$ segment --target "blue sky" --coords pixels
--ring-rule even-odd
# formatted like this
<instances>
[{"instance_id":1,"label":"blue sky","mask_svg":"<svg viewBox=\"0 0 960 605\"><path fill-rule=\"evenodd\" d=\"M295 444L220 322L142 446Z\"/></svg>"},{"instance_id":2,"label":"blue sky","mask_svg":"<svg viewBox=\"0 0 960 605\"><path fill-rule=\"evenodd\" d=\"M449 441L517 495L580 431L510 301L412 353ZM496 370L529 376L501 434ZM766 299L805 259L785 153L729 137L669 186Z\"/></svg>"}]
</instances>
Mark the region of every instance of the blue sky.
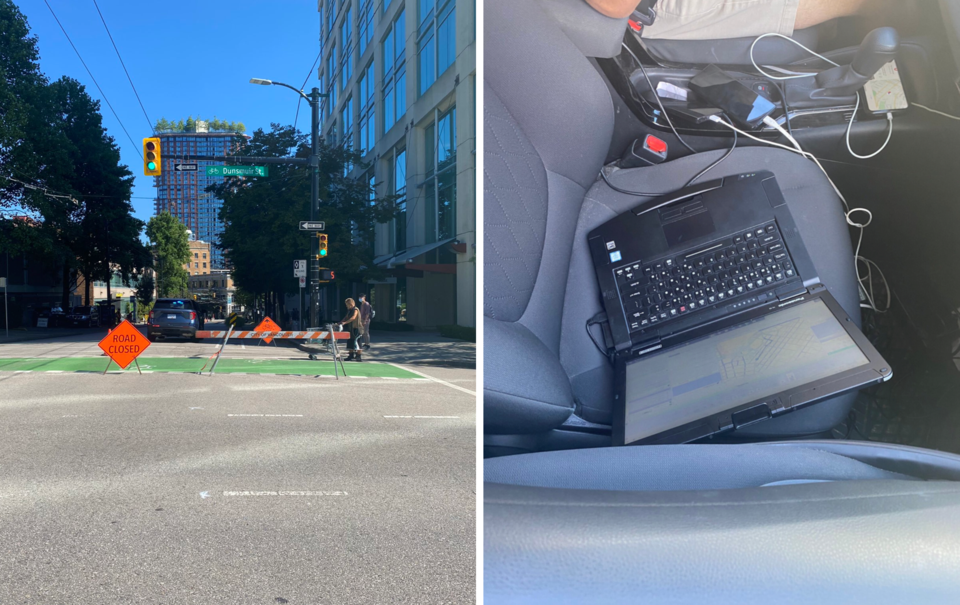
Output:
<instances>
[{"instance_id":1,"label":"blue sky","mask_svg":"<svg viewBox=\"0 0 960 605\"><path fill-rule=\"evenodd\" d=\"M270 2L247 0L204 0L172 2L155 2L136 0L96 0L151 120L185 120L189 115L243 122L249 134L258 128L268 129L271 122L293 124L297 103L296 93L279 87L254 86L247 82L253 76L301 86L319 50L319 17L316 0L274 0ZM77 57L43 0L15 0L28 21L32 34L39 38L40 68L52 82L65 74L83 83L92 97L101 101L103 123L120 148L122 160L136 176L133 204L137 218L147 221L153 213L153 177L144 176L139 151L142 138L150 135L149 127L109 39L92 0L47 0L135 142L131 143ZM309 129L309 106L301 104L298 125L301 130ZM315 68L305 87L318 85Z\"/></svg>"}]
</instances>

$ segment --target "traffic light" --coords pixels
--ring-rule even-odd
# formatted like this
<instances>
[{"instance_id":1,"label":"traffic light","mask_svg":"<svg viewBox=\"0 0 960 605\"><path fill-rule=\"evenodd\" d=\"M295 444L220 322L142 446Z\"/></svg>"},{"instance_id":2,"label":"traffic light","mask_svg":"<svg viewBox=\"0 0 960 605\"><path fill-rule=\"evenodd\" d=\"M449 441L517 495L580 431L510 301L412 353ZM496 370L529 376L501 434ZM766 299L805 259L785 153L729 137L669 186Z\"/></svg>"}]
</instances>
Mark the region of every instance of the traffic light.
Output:
<instances>
[{"instance_id":1,"label":"traffic light","mask_svg":"<svg viewBox=\"0 0 960 605\"><path fill-rule=\"evenodd\" d=\"M328 238L327 234L320 233L318 234L319 246L319 251L318 253L320 258L325 258L328 254Z\"/></svg>"},{"instance_id":2,"label":"traffic light","mask_svg":"<svg viewBox=\"0 0 960 605\"><path fill-rule=\"evenodd\" d=\"M143 138L143 148L144 174L148 176L161 176L161 145L160 138L157 137Z\"/></svg>"}]
</instances>

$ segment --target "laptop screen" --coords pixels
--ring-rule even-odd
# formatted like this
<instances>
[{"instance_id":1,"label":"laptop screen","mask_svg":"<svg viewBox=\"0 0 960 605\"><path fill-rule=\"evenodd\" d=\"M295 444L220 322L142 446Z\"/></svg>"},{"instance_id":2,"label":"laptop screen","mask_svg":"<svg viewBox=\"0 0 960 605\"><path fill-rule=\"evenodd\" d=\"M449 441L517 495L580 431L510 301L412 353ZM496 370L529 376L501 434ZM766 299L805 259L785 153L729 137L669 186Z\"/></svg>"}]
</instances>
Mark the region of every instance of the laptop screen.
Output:
<instances>
[{"instance_id":1,"label":"laptop screen","mask_svg":"<svg viewBox=\"0 0 960 605\"><path fill-rule=\"evenodd\" d=\"M627 364L624 442L630 443L717 413L862 366L869 365L868 359L822 300L814 299L781 310Z\"/></svg>"}]
</instances>

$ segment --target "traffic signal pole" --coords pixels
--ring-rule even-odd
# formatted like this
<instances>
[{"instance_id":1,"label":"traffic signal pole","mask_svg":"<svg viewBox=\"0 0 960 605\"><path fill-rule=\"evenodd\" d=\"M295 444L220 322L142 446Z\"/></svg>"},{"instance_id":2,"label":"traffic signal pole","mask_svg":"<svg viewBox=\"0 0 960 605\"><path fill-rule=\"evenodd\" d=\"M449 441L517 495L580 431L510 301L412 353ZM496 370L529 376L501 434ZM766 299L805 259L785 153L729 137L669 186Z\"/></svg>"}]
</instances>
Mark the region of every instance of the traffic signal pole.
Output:
<instances>
[{"instance_id":1,"label":"traffic signal pole","mask_svg":"<svg viewBox=\"0 0 960 605\"><path fill-rule=\"evenodd\" d=\"M320 90L314 86L309 96L311 108L311 154L309 158L309 163L311 175L310 221L317 220L319 212L319 154L320 118ZM315 237L310 237L310 261L308 277L309 295L309 327L319 327L319 239Z\"/></svg>"}]
</instances>

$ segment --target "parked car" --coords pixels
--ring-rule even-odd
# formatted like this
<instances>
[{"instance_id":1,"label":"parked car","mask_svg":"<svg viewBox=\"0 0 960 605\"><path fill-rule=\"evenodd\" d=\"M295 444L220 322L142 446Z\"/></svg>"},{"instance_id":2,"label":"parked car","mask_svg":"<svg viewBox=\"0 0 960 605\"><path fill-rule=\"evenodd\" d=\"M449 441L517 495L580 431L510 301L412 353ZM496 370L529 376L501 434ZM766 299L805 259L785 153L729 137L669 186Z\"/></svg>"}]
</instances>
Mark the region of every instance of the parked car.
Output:
<instances>
[{"instance_id":1,"label":"parked car","mask_svg":"<svg viewBox=\"0 0 960 605\"><path fill-rule=\"evenodd\" d=\"M171 298L169 299L158 299L149 315L147 335L150 340L161 339L169 337L196 339L197 330L203 329L204 323L203 313L198 304L193 300L181 298Z\"/></svg>"},{"instance_id":2,"label":"parked car","mask_svg":"<svg viewBox=\"0 0 960 605\"><path fill-rule=\"evenodd\" d=\"M83 327L87 328L94 327L100 327L99 314L95 312L95 308L88 306L77 306L72 309L65 319L65 325L69 327Z\"/></svg>"}]
</instances>

